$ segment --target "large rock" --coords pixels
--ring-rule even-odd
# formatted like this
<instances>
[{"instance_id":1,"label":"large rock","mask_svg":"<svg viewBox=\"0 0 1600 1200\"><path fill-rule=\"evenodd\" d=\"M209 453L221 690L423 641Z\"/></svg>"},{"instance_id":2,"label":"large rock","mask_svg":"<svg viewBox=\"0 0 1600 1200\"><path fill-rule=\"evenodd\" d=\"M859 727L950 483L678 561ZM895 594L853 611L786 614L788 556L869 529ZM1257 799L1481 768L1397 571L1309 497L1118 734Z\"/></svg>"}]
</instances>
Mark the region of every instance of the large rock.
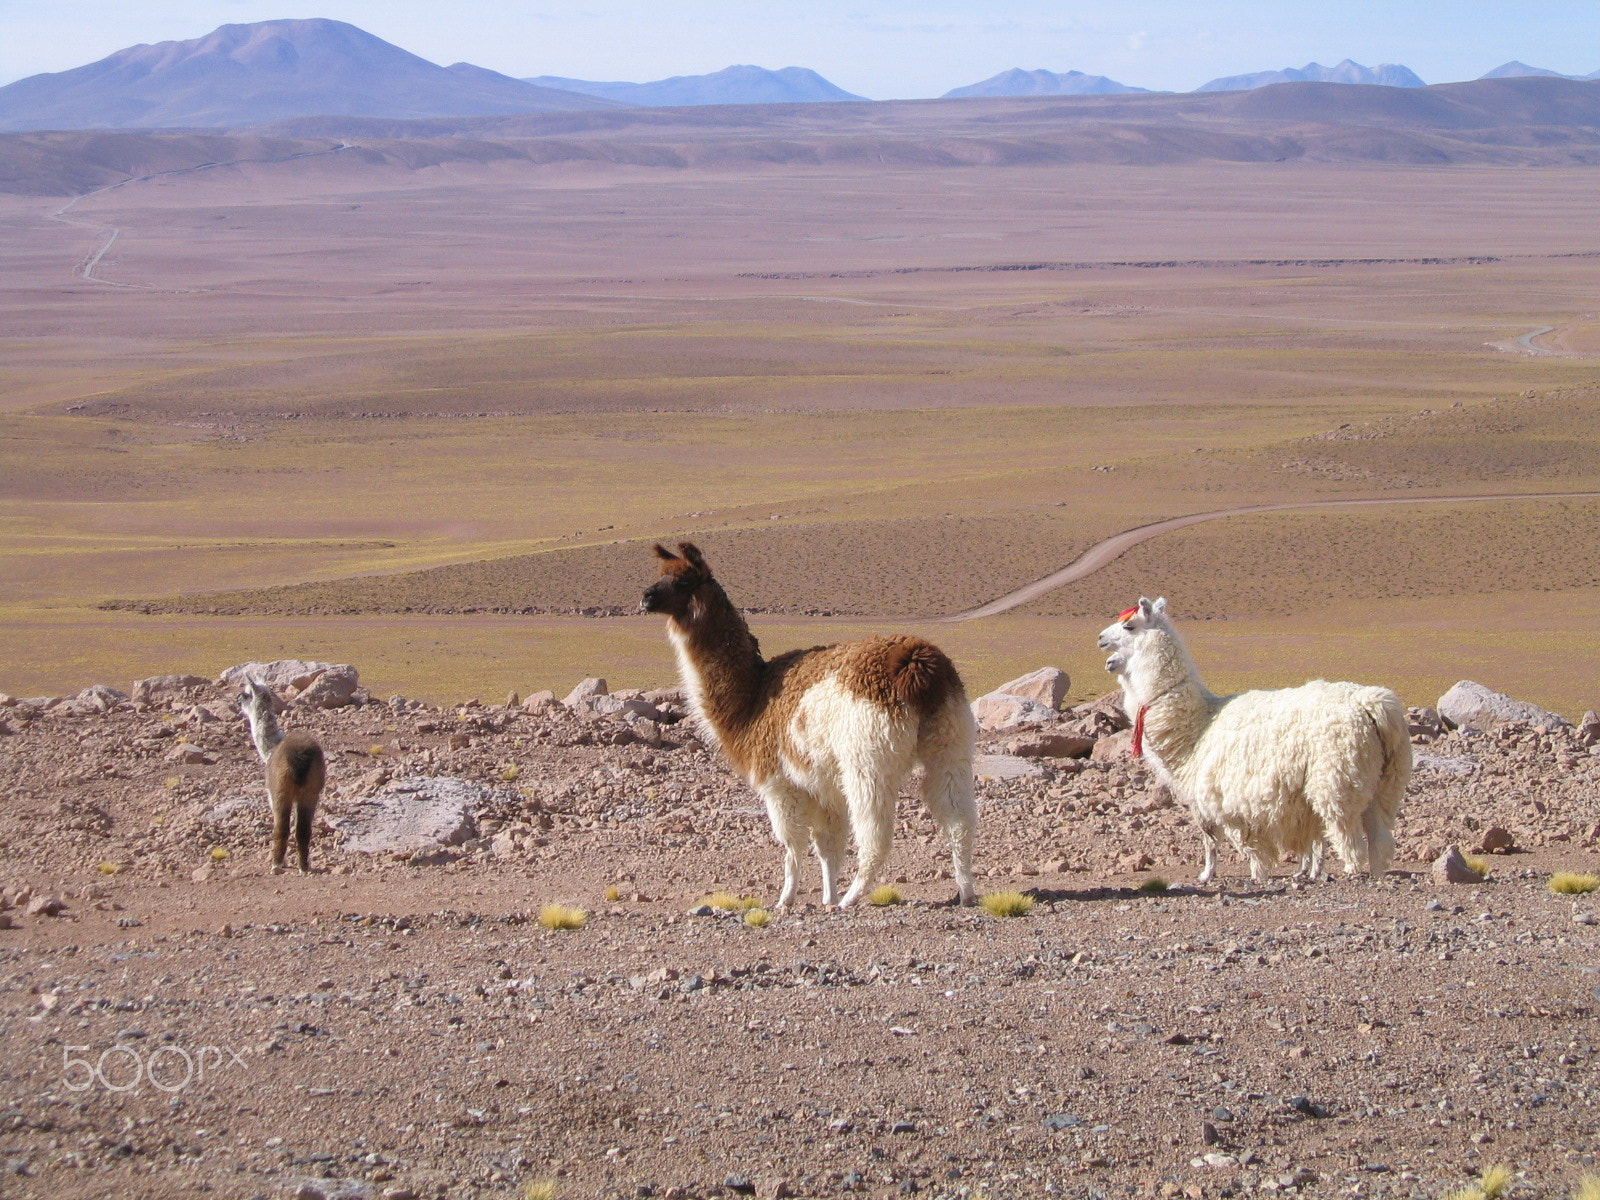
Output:
<instances>
[{"instance_id":1,"label":"large rock","mask_svg":"<svg viewBox=\"0 0 1600 1200\"><path fill-rule=\"evenodd\" d=\"M1132 756L1132 733L1128 729L1095 741L1090 758L1095 761L1108 761Z\"/></svg>"},{"instance_id":2,"label":"large rock","mask_svg":"<svg viewBox=\"0 0 1600 1200\"><path fill-rule=\"evenodd\" d=\"M72 707L82 713L102 713L108 711L129 699L128 695L105 685L96 684L84 689L70 700Z\"/></svg>"},{"instance_id":3,"label":"large rock","mask_svg":"<svg viewBox=\"0 0 1600 1200\"><path fill-rule=\"evenodd\" d=\"M1470 867L1467 863L1458 846L1450 845L1432 865L1430 871L1433 881L1437 883L1482 883L1484 877Z\"/></svg>"},{"instance_id":4,"label":"large rock","mask_svg":"<svg viewBox=\"0 0 1600 1200\"><path fill-rule=\"evenodd\" d=\"M1095 730L1088 736L1101 736L1131 727L1131 721L1123 708L1123 693L1118 690L1103 695L1092 702L1076 706L1070 710L1069 715L1072 721L1071 727L1080 727L1086 730Z\"/></svg>"},{"instance_id":5,"label":"large rock","mask_svg":"<svg viewBox=\"0 0 1600 1200\"><path fill-rule=\"evenodd\" d=\"M391 781L375 794L341 803L339 812L328 816L329 825L338 833L346 849L361 853L425 855L445 847L458 846L477 837L476 814L482 807L506 798L502 792L465 780L447 777L405 777Z\"/></svg>"},{"instance_id":6,"label":"large rock","mask_svg":"<svg viewBox=\"0 0 1600 1200\"><path fill-rule=\"evenodd\" d=\"M1439 714L1453 726L1488 732L1510 723L1547 727L1552 729L1570 727L1570 721L1530 703L1519 701L1470 680L1463 680L1451 687L1438 701L1436 707Z\"/></svg>"},{"instance_id":7,"label":"large rock","mask_svg":"<svg viewBox=\"0 0 1600 1200\"><path fill-rule=\"evenodd\" d=\"M990 693L972 702L972 711L980 729L993 731L1044 724L1053 720L1056 714L1053 709L1036 701L1004 693Z\"/></svg>"},{"instance_id":8,"label":"large rock","mask_svg":"<svg viewBox=\"0 0 1600 1200\"><path fill-rule=\"evenodd\" d=\"M1579 728L1580 739L1584 745L1591 746L1600 741L1600 713L1590 710L1585 713Z\"/></svg>"},{"instance_id":9,"label":"large rock","mask_svg":"<svg viewBox=\"0 0 1600 1200\"><path fill-rule=\"evenodd\" d=\"M212 686L211 681L193 675L163 675L136 680L132 685L131 698L135 704L159 706L179 701L188 701L199 697L209 692Z\"/></svg>"},{"instance_id":10,"label":"large rock","mask_svg":"<svg viewBox=\"0 0 1600 1200\"><path fill-rule=\"evenodd\" d=\"M978 779L1003 780L1037 778L1044 776L1044 770L1036 763L1024 758L1008 755L978 755L973 759L974 774Z\"/></svg>"},{"instance_id":11,"label":"large rock","mask_svg":"<svg viewBox=\"0 0 1600 1200\"><path fill-rule=\"evenodd\" d=\"M661 714L651 702L639 696L624 697L618 694L596 695L587 701L587 710L598 715L625 718L637 716L652 721L657 720Z\"/></svg>"},{"instance_id":12,"label":"large rock","mask_svg":"<svg viewBox=\"0 0 1600 1200\"><path fill-rule=\"evenodd\" d=\"M278 660L266 663L252 661L227 668L219 677L218 684L234 689L242 689L245 676L256 678L279 696L311 707L334 708L352 703L359 687L358 671L352 665L299 660Z\"/></svg>"},{"instance_id":13,"label":"large rock","mask_svg":"<svg viewBox=\"0 0 1600 1200\"><path fill-rule=\"evenodd\" d=\"M580 711L590 711L592 701L597 697L608 695L609 689L605 678L591 677L583 680L572 690L562 702L566 707Z\"/></svg>"},{"instance_id":14,"label":"large rock","mask_svg":"<svg viewBox=\"0 0 1600 1200\"><path fill-rule=\"evenodd\" d=\"M1064 670L1046 666L996 688L992 694L1007 694L1033 700L1051 709L1057 709L1066 697L1070 688L1070 678Z\"/></svg>"},{"instance_id":15,"label":"large rock","mask_svg":"<svg viewBox=\"0 0 1600 1200\"><path fill-rule=\"evenodd\" d=\"M1007 747L1010 754L1027 758L1052 758L1067 759L1088 757L1092 752L1097 741L1093 738L1067 733L1042 732L1031 736L1015 739Z\"/></svg>"}]
</instances>

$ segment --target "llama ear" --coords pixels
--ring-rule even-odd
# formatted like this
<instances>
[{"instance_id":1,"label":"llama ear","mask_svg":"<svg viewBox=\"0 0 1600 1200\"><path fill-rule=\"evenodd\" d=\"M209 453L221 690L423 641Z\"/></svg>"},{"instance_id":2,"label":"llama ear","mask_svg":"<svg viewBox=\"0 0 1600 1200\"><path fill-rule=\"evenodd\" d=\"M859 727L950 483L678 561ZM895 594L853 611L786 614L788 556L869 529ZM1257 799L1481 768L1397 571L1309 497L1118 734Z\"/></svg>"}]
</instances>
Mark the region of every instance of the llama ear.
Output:
<instances>
[{"instance_id":1,"label":"llama ear","mask_svg":"<svg viewBox=\"0 0 1600 1200\"><path fill-rule=\"evenodd\" d=\"M1152 618L1156 611L1155 607L1148 598L1141 596L1139 600L1138 605L1141 615L1147 620Z\"/></svg>"},{"instance_id":2,"label":"llama ear","mask_svg":"<svg viewBox=\"0 0 1600 1200\"><path fill-rule=\"evenodd\" d=\"M653 547L654 554L660 559L666 562L676 561L678 557L658 542Z\"/></svg>"},{"instance_id":3,"label":"llama ear","mask_svg":"<svg viewBox=\"0 0 1600 1200\"><path fill-rule=\"evenodd\" d=\"M1155 614L1160 615L1165 615L1167 611L1167 600L1163 597L1159 597L1154 603L1152 607Z\"/></svg>"},{"instance_id":4,"label":"llama ear","mask_svg":"<svg viewBox=\"0 0 1600 1200\"><path fill-rule=\"evenodd\" d=\"M678 547L683 557L693 566L709 573L709 569L701 552L694 544L686 542L679 542Z\"/></svg>"}]
</instances>

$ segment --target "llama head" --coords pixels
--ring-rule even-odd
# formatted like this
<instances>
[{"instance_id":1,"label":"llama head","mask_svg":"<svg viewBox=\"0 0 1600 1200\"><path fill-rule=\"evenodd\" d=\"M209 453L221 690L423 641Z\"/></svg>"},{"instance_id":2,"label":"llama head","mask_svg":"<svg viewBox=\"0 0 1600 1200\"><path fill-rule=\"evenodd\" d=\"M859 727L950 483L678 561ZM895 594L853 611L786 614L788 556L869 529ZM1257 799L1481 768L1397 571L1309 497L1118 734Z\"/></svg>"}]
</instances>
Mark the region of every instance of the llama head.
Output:
<instances>
[{"instance_id":1,"label":"llama head","mask_svg":"<svg viewBox=\"0 0 1600 1200\"><path fill-rule=\"evenodd\" d=\"M1126 671L1133 652L1143 634L1167 626L1167 603L1164 596L1153 601L1141 596L1137 604L1121 613L1113 623L1100 632L1097 642L1101 649L1111 652L1105 664L1106 671L1120 676Z\"/></svg>"},{"instance_id":2,"label":"llama head","mask_svg":"<svg viewBox=\"0 0 1600 1200\"><path fill-rule=\"evenodd\" d=\"M238 700L239 710L244 717L253 724L257 720L273 717L278 706L273 693L263 682L248 674L244 678L244 689Z\"/></svg>"},{"instance_id":3,"label":"llama head","mask_svg":"<svg viewBox=\"0 0 1600 1200\"><path fill-rule=\"evenodd\" d=\"M674 554L658 543L654 547L654 553L660 561L660 578L645 591L640 603L641 611L664 614L681 623L687 623L696 612L703 610L706 589L718 587L701 552L691 543L681 541L678 545L679 554Z\"/></svg>"}]
</instances>

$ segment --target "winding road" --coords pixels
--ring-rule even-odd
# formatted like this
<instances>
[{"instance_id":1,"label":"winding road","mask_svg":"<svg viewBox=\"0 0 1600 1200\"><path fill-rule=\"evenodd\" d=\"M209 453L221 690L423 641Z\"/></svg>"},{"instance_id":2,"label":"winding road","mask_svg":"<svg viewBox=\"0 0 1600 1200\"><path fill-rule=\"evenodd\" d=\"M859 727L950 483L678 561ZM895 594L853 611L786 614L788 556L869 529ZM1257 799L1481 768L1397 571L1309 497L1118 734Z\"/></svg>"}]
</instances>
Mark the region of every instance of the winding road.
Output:
<instances>
[{"instance_id":1,"label":"winding road","mask_svg":"<svg viewBox=\"0 0 1600 1200\"><path fill-rule=\"evenodd\" d=\"M1272 503L1190 514L1128 529L1094 545L1067 566L985 604L944 618L948 622L965 621L996 615L1025 604L1060 587L1086 577L1113 561L1135 545L1165 533L1196 524L1240 515L1291 510L1475 502L1600 498L1600 491L1435 496Z\"/></svg>"}]
</instances>

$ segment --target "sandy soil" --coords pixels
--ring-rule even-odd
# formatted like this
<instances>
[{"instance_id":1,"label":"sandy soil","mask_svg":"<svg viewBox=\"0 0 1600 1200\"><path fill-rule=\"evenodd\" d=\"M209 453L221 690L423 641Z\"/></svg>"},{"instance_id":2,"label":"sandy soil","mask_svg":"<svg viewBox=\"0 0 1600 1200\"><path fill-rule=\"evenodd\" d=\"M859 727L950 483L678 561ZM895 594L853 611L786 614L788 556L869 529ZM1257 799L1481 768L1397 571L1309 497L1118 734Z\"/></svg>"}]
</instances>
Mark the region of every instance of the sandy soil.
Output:
<instances>
[{"instance_id":1,"label":"sandy soil","mask_svg":"<svg viewBox=\"0 0 1600 1200\"><path fill-rule=\"evenodd\" d=\"M660 748L606 745L617 726L591 718L480 707L291 712L330 749L330 814L390 774L447 774L501 789L455 860L423 866L350 853L324 829L311 878L267 876L259 768L220 695L210 707L77 716L66 706L6 710L0 778L12 800L0 818L4 892L62 899L58 916L8 914L0 1011L6 1194L25 1197L287 1196L308 1183L329 1196L493 1196L547 1178L566 1196L721 1196L786 1181L791 1195L949 1196L1330 1194L1432 1197L1499 1160L1523 1173L1522 1195L1556 1195L1593 1162L1597 936L1593 904L1548 896L1550 870L1593 867L1600 842L1599 761L1571 736L1519 729L1428 742L1400 825L1400 865L1387 880L1191 887L1198 842L1185 820L1134 762L1036 760L1029 778L983 782L979 864L985 889L1025 889L1037 902L1030 916L1005 921L944 906L951 888L928 819L907 799L890 868L908 902L843 914L807 905L764 928L686 912L717 888L771 899L780 866L753 798L679 726ZM1434 885L1420 865L1452 841L1472 848L1496 824L1517 842L1480 885ZM550 934L529 919L547 901L579 905L591 915L582 931ZM202 746L215 765L176 765L166 754L180 738ZM1175 885L1164 895L1136 890L1154 871Z\"/></svg>"}]
</instances>

